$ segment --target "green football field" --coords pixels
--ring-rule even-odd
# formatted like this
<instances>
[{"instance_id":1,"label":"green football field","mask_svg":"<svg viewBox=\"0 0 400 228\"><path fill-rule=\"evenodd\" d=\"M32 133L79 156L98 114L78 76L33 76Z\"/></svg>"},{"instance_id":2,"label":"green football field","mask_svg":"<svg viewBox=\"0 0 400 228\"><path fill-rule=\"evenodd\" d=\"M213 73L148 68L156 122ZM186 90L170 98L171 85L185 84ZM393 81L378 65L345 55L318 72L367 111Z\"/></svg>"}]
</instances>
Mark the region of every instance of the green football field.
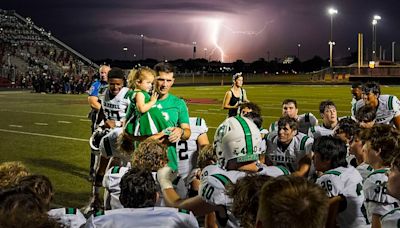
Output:
<instances>
[{"instance_id":1,"label":"green football field","mask_svg":"<svg viewBox=\"0 0 400 228\"><path fill-rule=\"evenodd\" d=\"M82 207L89 199L91 187L87 180L89 161L89 151L88 139L90 135L90 123L86 116L89 110L86 95L41 94L31 93L27 91L2 91L0 95L0 162L7 161L22 161L32 172L49 176L55 188L56 193L54 203L72 207ZM248 98L261 106L265 129L281 115L281 101L286 98L292 98L297 100L300 113L311 112L319 118L318 111L319 102L325 99L330 99L336 103L338 111L338 116L350 115L350 86L340 86L328 85L324 86L270 85L249 86L243 87L247 90ZM211 142L216 127L225 119L227 111L221 109L222 100L229 86L204 86L200 87L175 87L170 91L176 95L189 99L189 112L191 117L203 117L206 121L209 128L209 138ZM399 87L382 87L382 94L391 94L400 96Z\"/></svg>"}]
</instances>

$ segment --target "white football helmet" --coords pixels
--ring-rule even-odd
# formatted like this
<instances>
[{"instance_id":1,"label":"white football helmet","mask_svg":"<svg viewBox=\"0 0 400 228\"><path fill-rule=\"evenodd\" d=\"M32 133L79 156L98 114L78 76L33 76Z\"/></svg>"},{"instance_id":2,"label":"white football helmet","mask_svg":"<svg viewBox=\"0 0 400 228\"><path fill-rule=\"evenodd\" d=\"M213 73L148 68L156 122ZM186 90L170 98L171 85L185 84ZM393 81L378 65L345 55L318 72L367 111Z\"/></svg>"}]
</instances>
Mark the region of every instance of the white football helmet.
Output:
<instances>
[{"instance_id":1,"label":"white football helmet","mask_svg":"<svg viewBox=\"0 0 400 228\"><path fill-rule=\"evenodd\" d=\"M216 130L214 138L214 149L219 161L224 168L228 161L236 158L238 162L242 162L253 161L258 160L259 156L261 153L260 142L261 144L261 135L259 130L255 124L249 119L245 117L235 116L227 119L221 124L219 126Z\"/></svg>"},{"instance_id":2,"label":"white football helmet","mask_svg":"<svg viewBox=\"0 0 400 228\"><path fill-rule=\"evenodd\" d=\"M90 147L91 147L93 151L99 151L99 147L101 139L106 135L109 133L110 129L103 129L100 127L94 131L89 140Z\"/></svg>"}]
</instances>

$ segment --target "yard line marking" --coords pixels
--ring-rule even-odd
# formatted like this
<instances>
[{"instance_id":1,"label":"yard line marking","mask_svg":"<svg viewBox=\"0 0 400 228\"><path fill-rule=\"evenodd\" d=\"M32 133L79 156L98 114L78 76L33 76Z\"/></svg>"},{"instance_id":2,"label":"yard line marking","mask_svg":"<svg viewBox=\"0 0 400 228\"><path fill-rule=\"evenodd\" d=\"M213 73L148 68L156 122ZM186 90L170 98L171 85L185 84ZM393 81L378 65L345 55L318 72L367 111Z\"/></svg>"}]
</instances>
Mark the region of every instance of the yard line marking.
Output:
<instances>
[{"instance_id":1,"label":"yard line marking","mask_svg":"<svg viewBox=\"0 0 400 228\"><path fill-rule=\"evenodd\" d=\"M17 131L5 129L0 129L0 132L4 132L20 134L30 135L46 137L61 139L75 140L76 141L88 142L88 139L84 139L68 137L62 136L52 135L36 133L29 132Z\"/></svg>"},{"instance_id":2,"label":"yard line marking","mask_svg":"<svg viewBox=\"0 0 400 228\"><path fill-rule=\"evenodd\" d=\"M59 123L69 124L73 122L65 121L56 121Z\"/></svg>"},{"instance_id":3,"label":"yard line marking","mask_svg":"<svg viewBox=\"0 0 400 228\"><path fill-rule=\"evenodd\" d=\"M34 125L44 126L48 126L48 123L43 123L37 122L33 124L36 124Z\"/></svg>"},{"instance_id":4,"label":"yard line marking","mask_svg":"<svg viewBox=\"0 0 400 228\"><path fill-rule=\"evenodd\" d=\"M225 116L228 114L224 113L220 113L208 112L207 115L221 115ZM274 116L262 115L263 118L273 118L278 119L281 117L279 116ZM198 113L202 114L205 112L203 111L201 112L196 110L195 112L195 110L191 110L190 113Z\"/></svg>"},{"instance_id":5,"label":"yard line marking","mask_svg":"<svg viewBox=\"0 0 400 228\"><path fill-rule=\"evenodd\" d=\"M9 125L9 127L22 128L22 126L20 125Z\"/></svg>"},{"instance_id":6,"label":"yard line marking","mask_svg":"<svg viewBox=\"0 0 400 228\"><path fill-rule=\"evenodd\" d=\"M72 117L87 118L87 116L73 115L67 114L51 113L41 112L25 111L17 111L20 113L38 114L45 115L62 116L67 117ZM1 109L0 111L16 112L13 110L5 109Z\"/></svg>"},{"instance_id":7,"label":"yard line marking","mask_svg":"<svg viewBox=\"0 0 400 228\"><path fill-rule=\"evenodd\" d=\"M91 122L91 120L87 119L79 119L79 121L86 122Z\"/></svg>"}]
</instances>

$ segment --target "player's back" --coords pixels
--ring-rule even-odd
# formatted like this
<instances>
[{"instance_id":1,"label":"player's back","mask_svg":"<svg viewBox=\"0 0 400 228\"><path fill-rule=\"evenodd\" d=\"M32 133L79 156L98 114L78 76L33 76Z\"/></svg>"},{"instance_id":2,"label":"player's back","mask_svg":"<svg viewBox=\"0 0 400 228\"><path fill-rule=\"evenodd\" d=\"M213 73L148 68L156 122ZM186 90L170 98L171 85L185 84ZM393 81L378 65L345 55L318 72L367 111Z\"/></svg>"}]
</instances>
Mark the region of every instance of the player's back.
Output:
<instances>
[{"instance_id":1,"label":"player's back","mask_svg":"<svg viewBox=\"0 0 400 228\"><path fill-rule=\"evenodd\" d=\"M387 228L396 228L400 227L400 208L397 208L389 212L383 216L382 215L381 221L382 227Z\"/></svg>"},{"instance_id":2,"label":"player's back","mask_svg":"<svg viewBox=\"0 0 400 228\"><path fill-rule=\"evenodd\" d=\"M123 206L120 201L119 199L121 190L120 187L120 183L123 176L129 171L130 167L130 164L128 167L114 166L107 170L104 176L102 184L105 189L105 194L104 198L105 208L111 208L112 210L117 209L123 208ZM162 194L161 190L158 184L156 176L156 172L152 172L153 177L156 182L157 186L157 189L160 195L160 196L157 202L156 201L156 206L163 205L164 205Z\"/></svg>"},{"instance_id":3,"label":"player's back","mask_svg":"<svg viewBox=\"0 0 400 228\"><path fill-rule=\"evenodd\" d=\"M389 168L384 168L382 169L377 169L368 176L364 183L363 189L364 191L368 218L371 219L373 214L382 216L396 208L399 204L398 200L388 194L387 193L386 185L389 177L385 174L389 171Z\"/></svg>"},{"instance_id":4,"label":"player's back","mask_svg":"<svg viewBox=\"0 0 400 228\"><path fill-rule=\"evenodd\" d=\"M53 218L59 222L67 226L68 227L74 228L78 228L82 225L86 223L86 219L79 209L73 208L57 208L55 209L51 209L48 213L49 217Z\"/></svg>"},{"instance_id":5,"label":"player's back","mask_svg":"<svg viewBox=\"0 0 400 228\"><path fill-rule=\"evenodd\" d=\"M369 221L365 212L364 204L364 195L362 185L362 178L359 173L353 166L349 165L348 167L338 167L325 172L322 176L317 179L317 183L326 191L329 197L341 196L345 198L342 205L346 205L345 206L344 210L339 212L337 216L337 221L340 227L344 228L349 227L368 227Z\"/></svg>"},{"instance_id":6,"label":"player's back","mask_svg":"<svg viewBox=\"0 0 400 228\"><path fill-rule=\"evenodd\" d=\"M236 218L231 211L233 199L229 197L226 193L226 189L228 185L235 184L240 179L249 174L243 171L233 170L228 171L222 168L217 164L207 166L203 169L201 177L201 182L199 192L199 196L206 202L213 205L218 205L223 206L226 210L226 215L222 216L217 214L217 220L220 227L240 227L239 219ZM267 166L263 164L257 164L259 170L253 174L275 176L286 175L290 173L283 167L279 168L274 166Z\"/></svg>"},{"instance_id":7,"label":"player's back","mask_svg":"<svg viewBox=\"0 0 400 228\"><path fill-rule=\"evenodd\" d=\"M86 223L86 227L90 228L91 227L114 228L116 227L121 228L129 228L133 227L142 228L140 227L147 228L156 227L177 228L186 227L188 228L199 227L196 218L190 211L175 208L161 207L148 207L146 208L125 208L107 211L105 211L103 215L96 214L91 216Z\"/></svg>"}]
</instances>

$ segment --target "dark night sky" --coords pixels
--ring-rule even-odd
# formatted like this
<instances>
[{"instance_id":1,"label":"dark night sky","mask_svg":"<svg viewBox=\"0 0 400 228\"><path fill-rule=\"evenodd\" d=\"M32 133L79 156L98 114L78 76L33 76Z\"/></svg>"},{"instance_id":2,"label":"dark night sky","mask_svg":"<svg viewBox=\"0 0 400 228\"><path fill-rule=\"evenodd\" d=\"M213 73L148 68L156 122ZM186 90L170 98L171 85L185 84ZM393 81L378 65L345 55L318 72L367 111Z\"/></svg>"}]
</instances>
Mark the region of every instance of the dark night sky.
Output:
<instances>
[{"instance_id":1,"label":"dark night sky","mask_svg":"<svg viewBox=\"0 0 400 228\"><path fill-rule=\"evenodd\" d=\"M378 45L382 45L387 51L386 58L390 58L392 40L400 44L400 0L343 0L339 1L303 0L180 0L77 0L60 1L40 0L30 1L14 0L2 0L0 8L7 10L13 9L23 17L31 17L35 24L42 27L73 48L92 59L110 58L119 59L132 59L141 57L141 41L140 34L144 34L144 54L146 58L166 59L189 58L193 56L193 41L196 41L197 52L196 57L206 56L212 60L221 60L221 49L224 53L224 61L229 62L239 59L253 61L261 57L267 59L267 53L270 52L270 58L298 54L297 44L300 43L300 59L305 60L317 55L327 58L329 53L330 17L327 12L328 7L334 7L339 11L333 21L333 35L335 43L335 57L347 55L349 46L351 51L357 51L357 32L363 32L365 48L371 50L372 34L372 18L375 13L382 17L377 26ZM127 52L121 51L124 46L129 47Z\"/></svg>"}]
</instances>

